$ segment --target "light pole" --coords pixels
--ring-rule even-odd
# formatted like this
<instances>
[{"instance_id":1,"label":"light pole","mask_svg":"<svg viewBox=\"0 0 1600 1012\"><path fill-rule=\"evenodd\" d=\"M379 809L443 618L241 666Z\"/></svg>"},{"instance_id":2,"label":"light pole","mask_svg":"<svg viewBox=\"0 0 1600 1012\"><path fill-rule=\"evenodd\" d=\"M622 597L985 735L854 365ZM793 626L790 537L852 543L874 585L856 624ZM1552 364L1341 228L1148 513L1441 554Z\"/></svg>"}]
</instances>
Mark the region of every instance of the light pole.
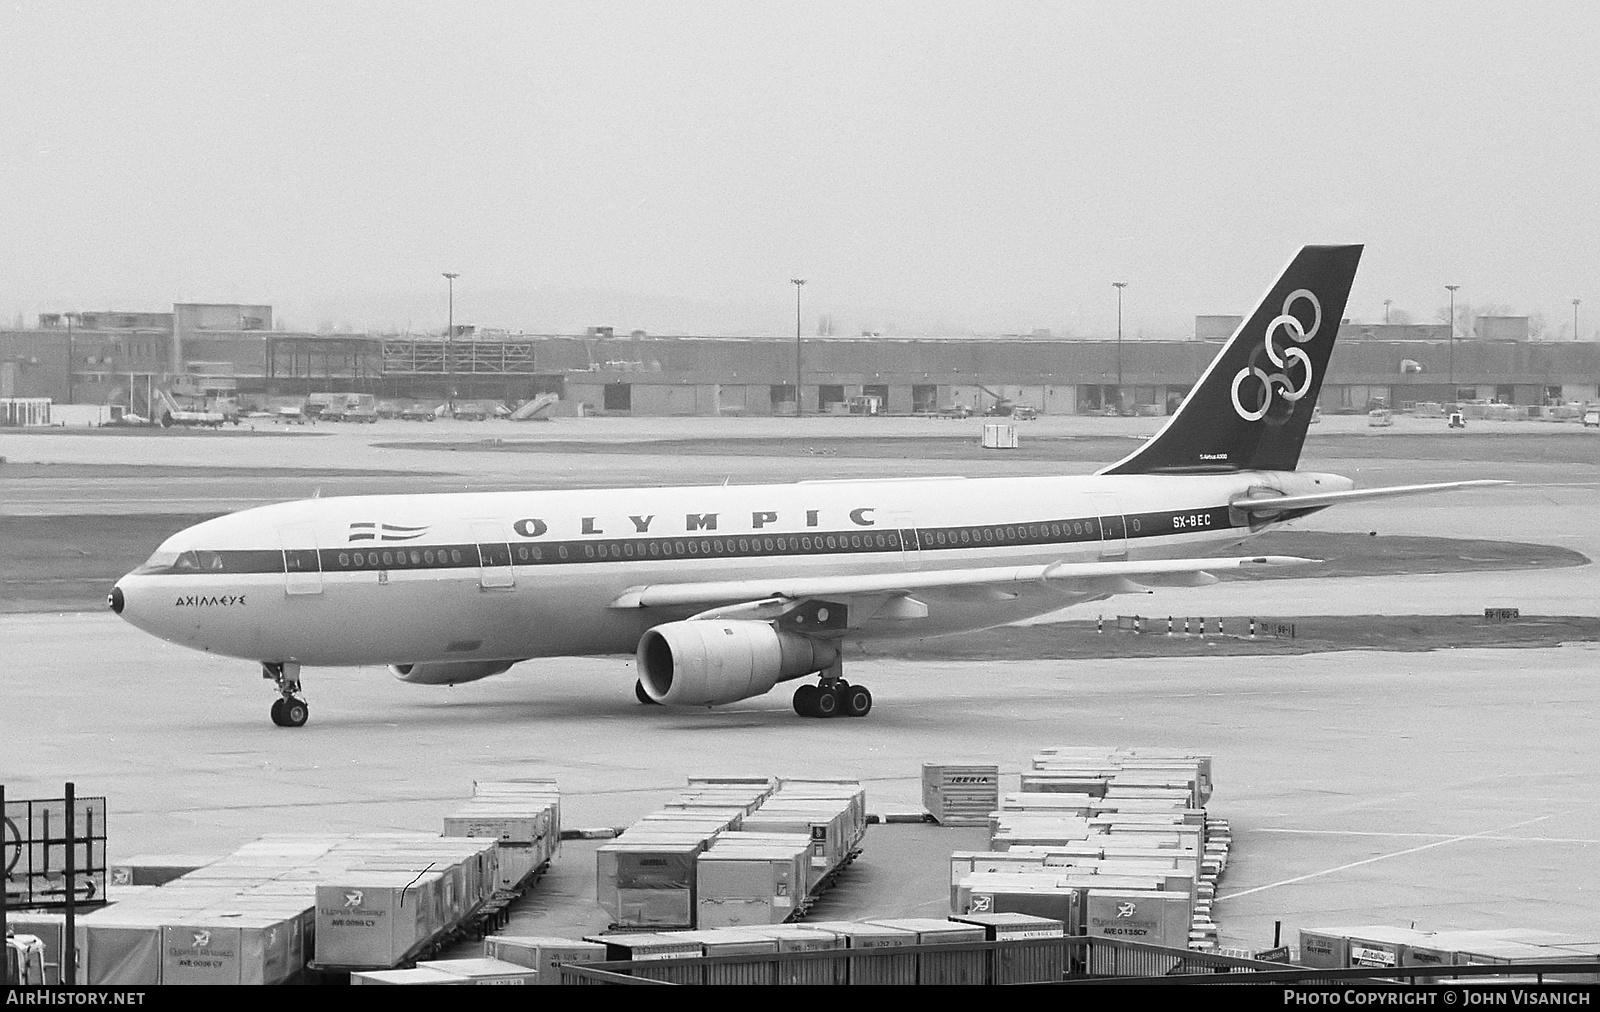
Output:
<instances>
[{"instance_id":1,"label":"light pole","mask_svg":"<svg viewBox=\"0 0 1600 1012\"><path fill-rule=\"evenodd\" d=\"M1576 341L1580 340L1578 331L1579 323L1578 309L1581 302L1580 298L1573 298L1572 302L1574 314L1574 335L1573 340Z\"/></svg>"},{"instance_id":2,"label":"light pole","mask_svg":"<svg viewBox=\"0 0 1600 1012\"><path fill-rule=\"evenodd\" d=\"M443 272L449 287L448 320L445 347L445 373L447 385L447 409L452 418L454 413L453 352L454 329L453 324L453 282L459 276L459 272Z\"/></svg>"},{"instance_id":3,"label":"light pole","mask_svg":"<svg viewBox=\"0 0 1600 1012\"><path fill-rule=\"evenodd\" d=\"M1453 358L1454 336L1455 332L1454 301L1455 292L1459 289L1460 285L1445 285L1450 294L1449 319L1449 354L1448 358L1449 364L1449 403L1454 403L1456 399L1456 389L1454 377Z\"/></svg>"},{"instance_id":4,"label":"light pole","mask_svg":"<svg viewBox=\"0 0 1600 1012\"><path fill-rule=\"evenodd\" d=\"M801 377L802 373L801 316L801 289L807 280L800 278L792 278L791 282L796 288L796 373L795 396L795 418L801 417L802 408Z\"/></svg>"},{"instance_id":5,"label":"light pole","mask_svg":"<svg viewBox=\"0 0 1600 1012\"><path fill-rule=\"evenodd\" d=\"M1384 313L1384 324L1387 325L1390 323L1390 308L1392 301L1391 299L1386 299L1383 301Z\"/></svg>"},{"instance_id":6,"label":"light pole","mask_svg":"<svg viewBox=\"0 0 1600 1012\"><path fill-rule=\"evenodd\" d=\"M1121 415L1123 377L1122 370L1122 293L1128 282L1112 282L1117 292L1117 384L1116 388L1117 408L1117 413Z\"/></svg>"}]
</instances>

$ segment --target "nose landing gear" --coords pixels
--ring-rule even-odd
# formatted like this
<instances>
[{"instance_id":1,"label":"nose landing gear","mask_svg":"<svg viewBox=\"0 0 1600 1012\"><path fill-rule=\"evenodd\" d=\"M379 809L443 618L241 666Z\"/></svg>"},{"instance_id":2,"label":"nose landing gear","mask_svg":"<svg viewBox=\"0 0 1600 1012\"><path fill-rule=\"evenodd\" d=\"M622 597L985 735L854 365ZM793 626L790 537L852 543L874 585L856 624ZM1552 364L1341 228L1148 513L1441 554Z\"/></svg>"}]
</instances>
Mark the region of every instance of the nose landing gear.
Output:
<instances>
[{"instance_id":1,"label":"nose landing gear","mask_svg":"<svg viewBox=\"0 0 1600 1012\"><path fill-rule=\"evenodd\" d=\"M263 662L263 678L274 681L282 697L273 702L270 713L273 724L282 727L301 727L308 721L309 711L306 702L298 697L301 687L299 677L300 665L296 662Z\"/></svg>"}]
</instances>

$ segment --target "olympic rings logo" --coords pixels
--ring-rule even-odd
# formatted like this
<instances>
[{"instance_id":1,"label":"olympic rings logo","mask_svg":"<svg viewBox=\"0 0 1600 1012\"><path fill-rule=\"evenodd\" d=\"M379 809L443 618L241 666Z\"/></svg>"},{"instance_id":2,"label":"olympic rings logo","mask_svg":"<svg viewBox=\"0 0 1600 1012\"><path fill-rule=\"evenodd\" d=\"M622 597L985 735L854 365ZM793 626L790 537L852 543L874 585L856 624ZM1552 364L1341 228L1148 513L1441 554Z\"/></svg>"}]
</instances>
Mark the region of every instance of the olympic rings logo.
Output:
<instances>
[{"instance_id":1,"label":"olympic rings logo","mask_svg":"<svg viewBox=\"0 0 1600 1012\"><path fill-rule=\"evenodd\" d=\"M1280 314L1267 325L1262 348L1252 353L1250 363L1236 374L1231 383L1231 400L1237 414L1245 421L1260 421L1273 406L1275 393L1291 406L1309 392L1313 379L1313 368L1309 356L1299 347L1316 336L1322 323L1322 311L1319 300L1308 289L1297 289L1287 296ZM1260 406L1255 410L1246 410L1240 399L1241 385L1252 376L1258 381L1261 389ZM1290 311L1296 301L1302 299L1309 302L1314 315L1309 331ZM1304 379L1296 389L1288 376L1290 362L1298 362L1304 371ZM1273 342L1280 329L1292 343L1279 350ZM1269 373L1257 364L1262 350L1276 371Z\"/></svg>"}]
</instances>

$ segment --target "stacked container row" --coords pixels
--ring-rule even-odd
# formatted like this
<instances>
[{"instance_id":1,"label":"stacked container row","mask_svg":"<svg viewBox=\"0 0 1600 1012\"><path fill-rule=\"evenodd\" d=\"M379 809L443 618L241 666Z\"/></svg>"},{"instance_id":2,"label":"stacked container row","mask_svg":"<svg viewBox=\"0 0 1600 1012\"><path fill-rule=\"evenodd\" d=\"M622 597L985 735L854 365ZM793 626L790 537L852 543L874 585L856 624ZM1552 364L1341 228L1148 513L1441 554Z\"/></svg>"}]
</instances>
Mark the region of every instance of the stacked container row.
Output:
<instances>
[{"instance_id":1,"label":"stacked container row","mask_svg":"<svg viewBox=\"0 0 1600 1012\"><path fill-rule=\"evenodd\" d=\"M79 983L102 985L138 985L199 983L278 983L295 976L309 961L386 968L468 915L493 891L498 864L494 840L449 839L417 834L266 836L181 877L77 919Z\"/></svg>"},{"instance_id":2,"label":"stacked container row","mask_svg":"<svg viewBox=\"0 0 1600 1012\"><path fill-rule=\"evenodd\" d=\"M561 831L559 788L555 782L543 780L475 782L472 801L444 819L444 835L448 837L493 838L500 844L497 889L516 890L553 859L559 850Z\"/></svg>"}]
</instances>

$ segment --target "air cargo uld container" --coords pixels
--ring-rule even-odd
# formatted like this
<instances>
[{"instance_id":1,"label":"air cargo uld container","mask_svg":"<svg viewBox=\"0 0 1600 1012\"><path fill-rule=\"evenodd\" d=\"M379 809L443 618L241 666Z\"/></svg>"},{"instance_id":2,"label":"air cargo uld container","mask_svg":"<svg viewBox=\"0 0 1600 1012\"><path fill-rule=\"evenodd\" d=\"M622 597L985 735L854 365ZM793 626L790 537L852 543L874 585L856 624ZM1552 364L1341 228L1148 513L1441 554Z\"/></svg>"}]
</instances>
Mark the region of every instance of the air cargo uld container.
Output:
<instances>
[{"instance_id":1,"label":"air cargo uld container","mask_svg":"<svg viewBox=\"0 0 1600 1012\"><path fill-rule=\"evenodd\" d=\"M474 982L465 977L437 970L420 968L371 971L358 971L350 973L350 984L355 985L456 985L471 986Z\"/></svg>"},{"instance_id":2,"label":"air cargo uld container","mask_svg":"<svg viewBox=\"0 0 1600 1012\"><path fill-rule=\"evenodd\" d=\"M718 843L698 856L696 862L696 924L702 928L710 928L781 923L795 913L808 888L810 843L804 836L788 843Z\"/></svg>"},{"instance_id":3,"label":"air cargo uld container","mask_svg":"<svg viewBox=\"0 0 1600 1012\"><path fill-rule=\"evenodd\" d=\"M864 835L867 823L867 794L858 781L846 779L835 780L785 779L773 796L791 800L803 799L841 801L848 805L849 813L847 827L850 847L857 846Z\"/></svg>"},{"instance_id":4,"label":"air cargo uld container","mask_svg":"<svg viewBox=\"0 0 1600 1012\"><path fill-rule=\"evenodd\" d=\"M272 917L221 911L186 919L181 923L162 926L162 985L270 985L284 982L303 969L303 962L297 963L292 952L300 946L291 944L299 935L300 923L297 914Z\"/></svg>"},{"instance_id":5,"label":"air cargo uld container","mask_svg":"<svg viewBox=\"0 0 1600 1012\"><path fill-rule=\"evenodd\" d=\"M986 764L927 763L922 766L922 793L923 807L941 825L985 825L990 811L998 809L1000 772L998 765Z\"/></svg>"},{"instance_id":6,"label":"air cargo uld container","mask_svg":"<svg viewBox=\"0 0 1600 1012\"><path fill-rule=\"evenodd\" d=\"M1059 921L1066 925L1068 934L1082 935L1081 905L1082 890L1062 886L1058 878L1052 875L989 874L967 876L958 886L958 899L953 915L1000 913L1018 913Z\"/></svg>"},{"instance_id":7,"label":"air cargo uld container","mask_svg":"<svg viewBox=\"0 0 1600 1012\"><path fill-rule=\"evenodd\" d=\"M845 939L833 932L810 924L775 924L750 929L777 940L779 953L841 951L846 947ZM775 983L793 985L842 985L848 983L848 967L845 959L841 957L836 959L816 959L785 961L778 963Z\"/></svg>"},{"instance_id":8,"label":"air cargo uld container","mask_svg":"<svg viewBox=\"0 0 1600 1012\"><path fill-rule=\"evenodd\" d=\"M77 983L98 986L152 986L161 983L161 926L163 914L145 909L129 910L113 905L79 917L76 923Z\"/></svg>"},{"instance_id":9,"label":"air cargo uld container","mask_svg":"<svg viewBox=\"0 0 1600 1012\"><path fill-rule=\"evenodd\" d=\"M597 901L611 916L614 925L637 928L657 927L692 928L695 909L695 861L708 844L706 839L680 840L676 842L633 842L620 839L597 849Z\"/></svg>"},{"instance_id":10,"label":"air cargo uld container","mask_svg":"<svg viewBox=\"0 0 1600 1012\"><path fill-rule=\"evenodd\" d=\"M778 940L757 931L725 926L716 930L698 930L675 933L675 937L698 942L705 957L749 957L747 961L724 963L707 963L704 968L704 983L708 985L774 984L773 959L779 951Z\"/></svg>"},{"instance_id":11,"label":"air cargo uld container","mask_svg":"<svg viewBox=\"0 0 1600 1012\"><path fill-rule=\"evenodd\" d=\"M810 841L808 890L814 887L817 881L844 863L850 851L844 809L827 804L818 805L806 802L795 805L778 805L770 801L754 813L746 817L741 827L742 831L805 835Z\"/></svg>"},{"instance_id":12,"label":"air cargo uld container","mask_svg":"<svg viewBox=\"0 0 1600 1012\"><path fill-rule=\"evenodd\" d=\"M1025 871L1042 872L1045 858L1043 854L1020 854L1010 851L1001 852L979 851L958 851L951 854L950 898L952 912L957 909L959 885L964 878L976 871Z\"/></svg>"},{"instance_id":13,"label":"air cargo uld container","mask_svg":"<svg viewBox=\"0 0 1600 1012\"><path fill-rule=\"evenodd\" d=\"M1090 888L1085 897L1085 933L1092 937L1106 937L1147 943L1174 948L1184 948L1188 944L1191 925L1191 912L1188 897L1180 894L1141 890Z\"/></svg>"},{"instance_id":14,"label":"air cargo uld container","mask_svg":"<svg viewBox=\"0 0 1600 1012\"><path fill-rule=\"evenodd\" d=\"M1071 815L1087 820L1094 806L1100 802L1086 794L1017 792L1008 792L999 799L998 811L1046 812L1054 814Z\"/></svg>"},{"instance_id":15,"label":"air cargo uld container","mask_svg":"<svg viewBox=\"0 0 1600 1012\"><path fill-rule=\"evenodd\" d=\"M988 950L982 948L936 952L923 952L917 955L917 982L922 985L977 985L987 983ZM985 942L987 932L983 927L959 923L945 919L911 917L907 918L873 918L868 923L914 932L919 946L938 945L958 945Z\"/></svg>"},{"instance_id":16,"label":"air cargo uld container","mask_svg":"<svg viewBox=\"0 0 1600 1012\"><path fill-rule=\"evenodd\" d=\"M157 854L142 854L126 858L108 865L108 886L147 885L161 885L207 866L219 859L215 855Z\"/></svg>"},{"instance_id":17,"label":"air cargo uld container","mask_svg":"<svg viewBox=\"0 0 1600 1012\"><path fill-rule=\"evenodd\" d=\"M489 958L505 961L536 970L538 975L534 983L545 985L561 984L559 971L554 966L559 963L581 964L602 961L607 957L604 944L561 938L534 936L497 936L488 936L484 942L484 955Z\"/></svg>"},{"instance_id":18,"label":"air cargo uld container","mask_svg":"<svg viewBox=\"0 0 1600 1012\"><path fill-rule=\"evenodd\" d=\"M875 955L848 956L848 983L852 985L875 984L916 984L916 955L912 952L897 953L893 950L916 946L916 932L867 923L842 921L822 921L810 926L826 929L844 939L847 952L874 952Z\"/></svg>"},{"instance_id":19,"label":"air cargo uld container","mask_svg":"<svg viewBox=\"0 0 1600 1012\"><path fill-rule=\"evenodd\" d=\"M529 985L537 983L538 971L531 968L493 958L481 957L418 961L417 967L451 974L462 978L475 985Z\"/></svg>"},{"instance_id":20,"label":"air cargo uld container","mask_svg":"<svg viewBox=\"0 0 1600 1012\"><path fill-rule=\"evenodd\" d=\"M1064 940L1065 926L1061 921L1015 913L991 913L951 916L952 921L979 926L985 929L985 940L1013 943L994 949L990 984L1051 983L1064 979L1066 970Z\"/></svg>"},{"instance_id":21,"label":"air cargo uld container","mask_svg":"<svg viewBox=\"0 0 1600 1012\"><path fill-rule=\"evenodd\" d=\"M1393 967L1401 965L1405 945L1414 942L1425 945L1429 937L1424 933L1411 929L1385 926L1366 926L1348 931L1348 958L1350 967Z\"/></svg>"},{"instance_id":22,"label":"air cargo uld container","mask_svg":"<svg viewBox=\"0 0 1600 1012\"><path fill-rule=\"evenodd\" d=\"M327 966L371 968L392 968L443 926L439 882L441 877L431 872L415 875L402 872L352 871L341 877L337 885L320 885L317 892L315 943L316 963Z\"/></svg>"},{"instance_id":23,"label":"air cargo uld container","mask_svg":"<svg viewBox=\"0 0 1600 1012\"><path fill-rule=\"evenodd\" d=\"M1020 787L1022 793L1061 793L1103 798L1108 777L1085 771L1072 773L1062 772L1034 772L1021 774Z\"/></svg>"},{"instance_id":24,"label":"air cargo uld container","mask_svg":"<svg viewBox=\"0 0 1600 1012\"><path fill-rule=\"evenodd\" d=\"M687 957L698 957L702 951L700 944L690 939L684 939L677 933L626 932L586 936L585 940L606 945L606 961L628 961L660 963L659 967L634 968L633 976L682 984L702 984L704 979L703 967L698 964L686 967L680 962Z\"/></svg>"}]
</instances>

